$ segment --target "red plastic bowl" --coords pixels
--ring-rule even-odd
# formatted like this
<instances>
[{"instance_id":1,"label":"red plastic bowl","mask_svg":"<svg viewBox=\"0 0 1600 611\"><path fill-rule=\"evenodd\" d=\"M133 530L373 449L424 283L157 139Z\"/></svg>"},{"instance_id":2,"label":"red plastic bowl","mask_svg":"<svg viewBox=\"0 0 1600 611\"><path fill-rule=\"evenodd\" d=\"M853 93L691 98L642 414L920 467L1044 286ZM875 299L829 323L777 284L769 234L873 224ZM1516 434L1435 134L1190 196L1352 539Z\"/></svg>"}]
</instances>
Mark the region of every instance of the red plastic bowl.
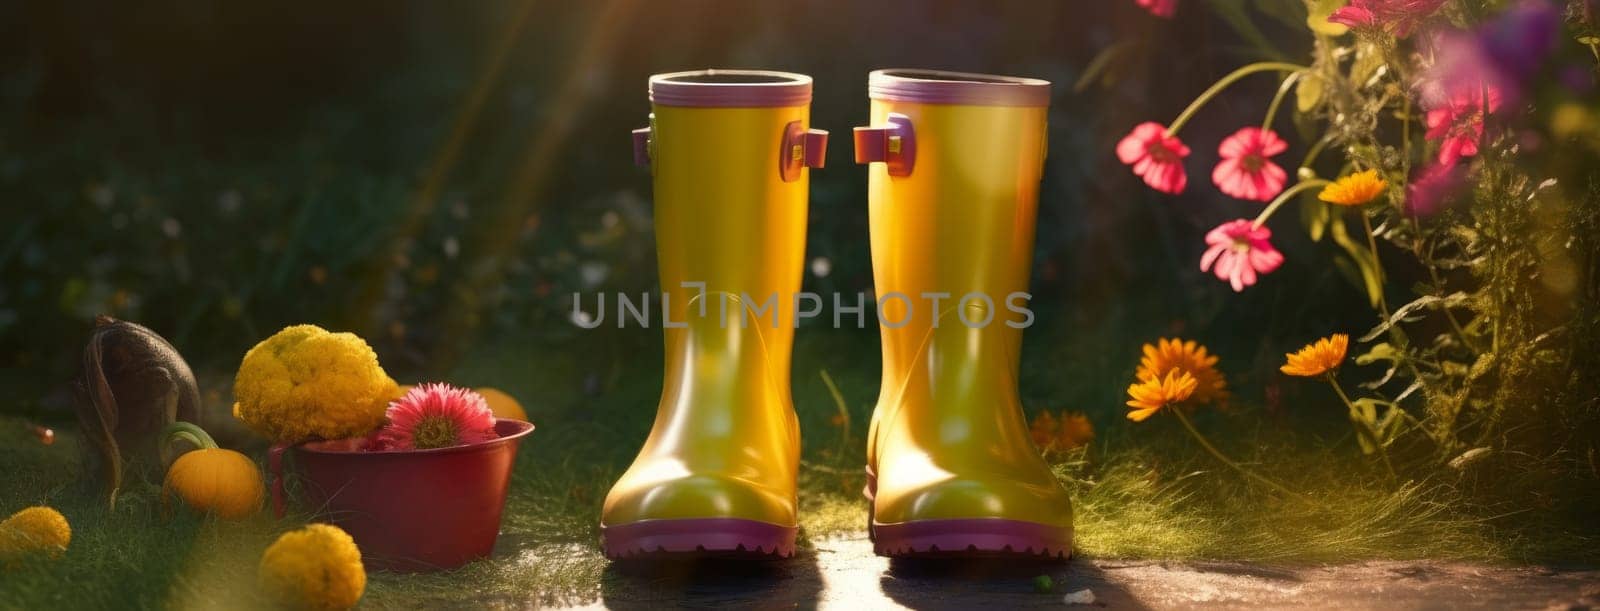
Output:
<instances>
[{"instance_id":1,"label":"red plastic bowl","mask_svg":"<svg viewBox=\"0 0 1600 611\"><path fill-rule=\"evenodd\" d=\"M348 441L310 442L291 448L305 506L348 532L358 545L368 568L414 572L452 569L491 554L498 533L514 460L520 439L534 430L531 423L501 418L495 421L499 439L472 445L424 450L352 451Z\"/></svg>"}]
</instances>

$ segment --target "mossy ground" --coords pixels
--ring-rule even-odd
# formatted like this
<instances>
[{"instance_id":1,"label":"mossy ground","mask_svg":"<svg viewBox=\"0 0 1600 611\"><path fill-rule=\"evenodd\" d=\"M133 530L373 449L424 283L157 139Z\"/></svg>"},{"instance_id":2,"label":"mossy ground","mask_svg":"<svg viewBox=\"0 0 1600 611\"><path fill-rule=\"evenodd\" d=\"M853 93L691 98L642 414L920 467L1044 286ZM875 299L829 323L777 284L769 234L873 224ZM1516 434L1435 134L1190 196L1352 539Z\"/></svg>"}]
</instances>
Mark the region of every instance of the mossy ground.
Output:
<instances>
[{"instance_id":1,"label":"mossy ground","mask_svg":"<svg viewBox=\"0 0 1600 611\"><path fill-rule=\"evenodd\" d=\"M1278 563L1338 562L1371 559L1438 559L1497 563L1598 561L1594 525L1551 518L1557 509L1522 508L1514 516L1499 516L1466 500L1447 478L1397 485L1347 440L1331 441L1247 424L1254 419L1230 414L1197 414L1203 430L1242 463L1304 494L1311 502L1285 497L1253 485L1198 450L1169 417L1133 427L1117 420L1118 410L1092 411L1100 435L1087 449L1059 458L1057 472L1075 494L1078 554L1096 557L1239 560ZM569 384L560 380L581 377L561 358L531 368L522 348L481 349L451 377L460 384L496 384L523 398L539 429L521 448L496 557L452 572L423 575L372 574L363 604L378 608L413 608L430 600L443 604L563 604L591 602L618 579L598 552L596 517L608 485L627 463L648 426L658 384L622 382L659 365L647 358L615 375L616 382ZM275 521L265 514L234 524L163 509L154 486L133 486L110 512L81 476L79 438L62 422L58 442L46 447L16 418L0 418L0 514L43 502L61 510L73 524L73 543L64 559L21 566L0 579L0 608L237 608L266 603L254 589L255 562L276 534L306 522L306 514ZM822 336L797 352L795 395L806 442L801 481L803 543L862 530L867 510L861 498L861 443L876 385L872 355ZM825 370L840 393L836 401L820 373Z\"/></svg>"}]
</instances>

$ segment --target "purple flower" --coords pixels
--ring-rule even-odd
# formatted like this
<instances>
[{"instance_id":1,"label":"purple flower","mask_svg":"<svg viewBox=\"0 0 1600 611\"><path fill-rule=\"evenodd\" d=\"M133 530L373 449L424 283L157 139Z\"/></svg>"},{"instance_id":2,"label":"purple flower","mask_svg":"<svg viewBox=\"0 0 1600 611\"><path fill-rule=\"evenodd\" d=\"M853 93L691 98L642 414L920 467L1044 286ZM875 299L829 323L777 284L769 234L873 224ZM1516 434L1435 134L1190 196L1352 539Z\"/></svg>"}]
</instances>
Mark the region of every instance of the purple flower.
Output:
<instances>
[{"instance_id":1,"label":"purple flower","mask_svg":"<svg viewBox=\"0 0 1600 611\"><path fill-rule=\"evenodd\" d=\"M1538 0L1526 0L1513 6L1480 28L1479 37L1485 56L1507 77L1528 80L1535 76L1542 62L1554 48L1561 21L1560 12L1550 3Z\"/></svg>"},{"instance_id":2,"label":"purple flower","mask_svg":"<svg viewBox=\"0 0 1600 611\"><path fill-rule=\"evenodd\" d=\"M1529 82L1538 75L1540 68L1553 49L1560 24L1560 15L1552 6L1539 0L1527 0L1516 5L1474 31L1441 31L1432 36L1430 44L1435 61L1424 72L1421 89L1424 104L1433 107L1445 106L1468 90L1497 90L1507 106L1518 107Z\"/></svg>"}]
</instances>

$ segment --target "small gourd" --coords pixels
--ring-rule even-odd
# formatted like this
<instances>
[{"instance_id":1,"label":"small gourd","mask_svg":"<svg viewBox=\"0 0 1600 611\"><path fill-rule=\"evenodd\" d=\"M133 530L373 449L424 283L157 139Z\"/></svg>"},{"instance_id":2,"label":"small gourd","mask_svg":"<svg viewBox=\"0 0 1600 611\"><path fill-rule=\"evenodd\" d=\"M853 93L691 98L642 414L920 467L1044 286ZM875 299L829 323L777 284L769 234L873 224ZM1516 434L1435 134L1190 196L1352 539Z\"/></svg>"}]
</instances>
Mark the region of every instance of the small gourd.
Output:
<instances>
[{"instance_id":1,"label":"small gourd","mask_svg":"<svg viewBox=\"0 0 1600 611\"><path fill-rule=\"evenodd\" d=\"M253 515L261 509L265 494L262 477L256 464L244 454L231 450L219 448L205 431L188 422L178 422L168 427L164 436L163 451L169 450L176 442L183 441L195 445L197 449L184 453L171 462L164 482L162 497L164 502L169 502L172 496L178 497L192 509L228 520L238 520Z\"/></svg>"}]
</instances>

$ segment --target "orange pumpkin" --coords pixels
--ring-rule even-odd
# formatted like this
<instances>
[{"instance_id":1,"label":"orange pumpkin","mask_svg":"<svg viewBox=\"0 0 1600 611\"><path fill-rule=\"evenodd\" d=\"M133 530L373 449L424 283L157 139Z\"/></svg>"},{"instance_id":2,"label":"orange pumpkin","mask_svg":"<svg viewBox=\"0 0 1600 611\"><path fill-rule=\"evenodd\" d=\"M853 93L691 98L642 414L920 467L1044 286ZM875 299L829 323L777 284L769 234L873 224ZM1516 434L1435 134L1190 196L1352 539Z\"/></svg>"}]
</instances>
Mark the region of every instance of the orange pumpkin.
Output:
<instances>
[{"instance_id":1,"label":"orange pumpkin","mask_svg":"<svg viewBox=\"0 0 1600 611\"><path fill-rule=\"evenodd\" d=\"M168 445L177 440L185 440L199 448L183 454L170 464L163 487L163 501L170 501L171 496L176 496L193 509L225 519L235 520L244 518L259 512L266 494L259 468L251 459L236 451L218 448L213 440L204 431L189 423L179 422L168 428Z\"/></svg>"}]
</instances>

